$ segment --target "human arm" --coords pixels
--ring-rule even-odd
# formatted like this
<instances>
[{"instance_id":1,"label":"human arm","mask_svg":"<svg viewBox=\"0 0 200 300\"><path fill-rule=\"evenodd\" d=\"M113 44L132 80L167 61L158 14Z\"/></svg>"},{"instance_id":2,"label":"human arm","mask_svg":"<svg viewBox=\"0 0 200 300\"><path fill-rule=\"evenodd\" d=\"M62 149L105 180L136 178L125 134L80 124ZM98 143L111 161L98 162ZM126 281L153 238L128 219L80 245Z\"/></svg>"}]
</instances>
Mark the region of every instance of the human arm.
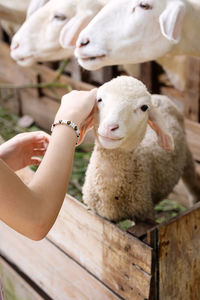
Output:
<instances>
[{"instance_id":1,"label":"human arm","mask_svg":"<svg viewBox=\"0 0 200 300\"><path fill-rule=\"evenodd\" d=\"M64 199L66 193L71 171L76 141L76 135L72 128L63 125L59 125L54 128L50 142L44 157L37 171L29 185L27 186L11 171L3 161L0 161L0 219L19 232L35 240L39 240L45 236L52 226L58 214ZM55 120L63 119L72 121L81 127L94 107L96 91L94 90L90 92L72 92L64 97L60 108L56 116Z\"/></svg>"},{"instance_id":2,"label":"human arm","mask_svg":"<svg viewBox=\"0 0 200 300\"><path fill-rule=\"evenodd\" d=\"M16 171L29 165L40 165L41 159L37 156L43 156L47 148L49 141L50 136L46 133L42 131L36 131L34 132L29 132L17 134L17 135L1 145L0 148L0 157L12 170Z\"/></svg>"}]
</instances>

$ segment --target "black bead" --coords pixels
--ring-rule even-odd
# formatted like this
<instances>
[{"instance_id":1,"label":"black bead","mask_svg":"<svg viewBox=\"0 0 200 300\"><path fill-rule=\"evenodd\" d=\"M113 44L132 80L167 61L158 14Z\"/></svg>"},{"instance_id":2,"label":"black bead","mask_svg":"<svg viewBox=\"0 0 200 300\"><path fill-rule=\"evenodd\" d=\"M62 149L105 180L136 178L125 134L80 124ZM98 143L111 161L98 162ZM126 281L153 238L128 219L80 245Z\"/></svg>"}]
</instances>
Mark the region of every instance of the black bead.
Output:
<instances>
[{"instance_id":1,"label":"black bead","mask_svg":"<svg viewBox=\"0 0 200 300\"><path fill-rule=\"evenodd\" d=\"M142 105L141 108L141 109L144 113L148 108L148 106L146 105Z\"/></svg>"}]
</instances>

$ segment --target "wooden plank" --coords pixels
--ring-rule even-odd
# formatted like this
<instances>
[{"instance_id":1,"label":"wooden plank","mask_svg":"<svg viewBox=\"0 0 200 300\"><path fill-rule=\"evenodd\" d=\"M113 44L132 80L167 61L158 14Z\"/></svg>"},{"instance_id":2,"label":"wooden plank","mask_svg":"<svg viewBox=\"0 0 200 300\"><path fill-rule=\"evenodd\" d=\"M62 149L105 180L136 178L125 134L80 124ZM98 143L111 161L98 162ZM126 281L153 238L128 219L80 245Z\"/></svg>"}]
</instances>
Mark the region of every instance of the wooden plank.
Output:
<instances>
[{"instance_id":1,"label":"wooden plank","mask_svg":"<svg viewBox=\"0 0 200 300\"><path fill-rule=\"evenodd\" d=\"M0 66L1 64L0 73L0 78L3 79L3 82L8 82L20 85L28 84L29 83L33 83L33 84L37 83L37 75L35 71L30 68L23 68L19 66L16 62L11 59L10 54L9 46L5 43L1 41L0 42L0 50L1 48L0 55ZM35 90L37 96L38 93L36 89L36 91Z\"/></svg>"},{"instance_id":2,"label":"wooden plank","mask_svg":"<svg viewBox=\"0 0 200 300\"><path fill-rule=\"evenodd\" d=\"M159 299L169 300L174 299L178 300L199 299L200 291L200 257L199 253L200 247L200 203L198 203L190 210L176 219L167 224L160 226L159 231L159 272L160 276L159 287Z\"/></svg>"},{"instance_id":3,"label":"wooden plank","mask_svg":"<svg viewBox=\"0 0 200 300\"><path fill-rule=\"evenodd\" d=\"M102 281L114 291L124 298L133 300L148 298L151 278L152 248L148 246L136 238L127 233L122 231L113 224L96 215L90 211L83 205L71 197L67 196L56 222L52 229L48 235L48 239L69 255L90 272ZM23 179L30 178L30 171L26 177L27 170L25 169L20 172Z\"/></svg>"},{"instance_id":4,"label":"wooden plank","mask_svg":"<svg viewBox=\"0 0 200 300\"><path fill-rule=\"evenodd\" d=\"M20 103L19 94L17 90L13 89L0 89L0 102L1 106L2 106L7 109L19 115L20 113ZM0 82L3 82L4 80L0 78Z\"/></svg>"},{"instance_id":5,"label":"wooden plank","mask_svg":"<svg viewBox=\"0 0 200 300\"><path fill-rule=\"evenodd\" d=\"M148 298L150 285L151 273L151 267L152 249L136 238L127 233L122 231L116 226L93 213L87 210L85 206L68 196L64 202L62 209L56 222L53 228L49 233L48 238L62 249L102 281L113 290L125 299L137 299Z\"/></svg>"},{"instance_id":6,"label":"wooden plank","mask_svg":"<svg viewBox=\"0 0 200 300\"><path fill-rule=\"evenodd\" d=\"M187 138L189 145L194 157L197 161L200 161L200 124L186 119L185 122L186 128Z\"/></svg>"},{"instance_id":7,"label":"wooden plank","mask_svg":"<svg viewBox=\"0 0 200 300\"><path fill-rule=\"evenodd\" d=\"M53 299L60 300L66 299L81 300L91 299L100 300L104 299L115 300L120 298L107 288L99 281L82 268L69 257L49 241L45 239L39 242L35 242L30 240L15 232L3 223L0 223L0 233L1 237L0 252L26 274Z\"/></svg>"},{"instance_id":8,"label":"wooden plank","mask_svg":"<svg viewBox=\"0 0 200 300\"><path fill-rule=\"evenodd\" d=\"M38 78L40 78L40 82L50 83L57 77L57 72L43 65L37 65L30 68L24 68L20 66L14 61L11 59L10 54L9 46L0 40L0 46L1 50L0 53L0 62L1 66L0 71L0 78L4 80L1 82L9 82L18 85L34 84L38 83ZM63 84L70 85L73 89L82 90L91 90L94 86L83 82L77 81L65 75L61 75L59 80L56 82ZM52 98L55 98L54 94L47 88L40 89L40 93L41 93ZM56 91L57 95L61 98L68 90L64 88L57 88ZM25 89L29 91L29 92L34 93L35 97L38 97L39 93L37 89Z\"/></svg>"},{"instance_id":9,"label":"wooden plank","mask_svg":"<svg viewBox=\"0 0 200 300\"><path fill-rule=\"evenodd\" d=\"M184 112L185 117L194 121L199 121L199 104L200 92L199 88L200 78L200 59L196 57L188 57L186 61L186 72L187 76L186 83L186 87L184 92L184 96L185 102L184 100L185 105L184 109L185 113Z\"/></svg>"},{"instance_id":10,"label":"wooden plank","mask_svg":"<svg viewBox=\"0 0 200 300\"><path fill-rule=\"evenodd\" d=\"M79 81L77 81L70 77L63 74L57 82L63 84L69 85L73 88L71 89L82 90L90 90L94 88L95 88L95 86ZM47 83L52 82L55 78L57 74L57 72L46 67L47 66L40 65L36 65L34 68L35 72L39 74L40 74L40 81L43 82ZM57 88L56 91L57 95L61 98L62 96L68 92L67 89L63 88ZM53 95L51 91L49 89L45 88L40 91L45 95L51 97L53 97Z\"/></svg>"},{"instance_id":11,"label":"wooden plank","mask_svg":"<svg viewBox=\"0 0 200 300\"><path fill-rule=\"evenodd\" d=\"M53 122L56 113L60 105L59 103L53 100L46 97L35 97L30 91L26 90L26 91L21 92L21 110L23 115L29 115L33 117L37 125L44 129L48 131L50 131L50 127Z\"/></svg>"},{"instance_id":12,"label":"wooden plank","mask_svg":"<svg viewBox=\"0 0 200 300\"><path fill-rule=\"evenodd\" d=\"M22 24L25 20L26 15L25 14L24 12L17 10L14 8L9 8L0 4L0 19L3 20L13 22L18 24Z\"/></svg>"},{"instance_id":13,"label":"wooden plank","mask_svg":"<svg viewBox=\"0 0 200 300\"><path fill-rule=\"evenodd\" d=\"M41 300L43 299L26 281L21 277L19 275L15 270L11 268L7 262L0 257L0 277L2 281L3 288L6 300L18 300L16 299L25 300Z\"/></svg>"}]
</instances>

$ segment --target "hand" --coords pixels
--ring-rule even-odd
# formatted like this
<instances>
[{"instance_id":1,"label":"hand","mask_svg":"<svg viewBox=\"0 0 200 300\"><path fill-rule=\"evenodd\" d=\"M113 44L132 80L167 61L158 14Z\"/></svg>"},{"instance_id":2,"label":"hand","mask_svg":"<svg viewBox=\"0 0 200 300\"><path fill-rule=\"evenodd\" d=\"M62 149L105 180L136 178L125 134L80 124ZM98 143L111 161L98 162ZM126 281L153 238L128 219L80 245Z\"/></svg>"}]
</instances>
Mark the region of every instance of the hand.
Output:
<instances>
[{"instance_id":1,"label":"hand","mask_svg":"<svg viewBox=\"0 0 200 300\"><path fill-rule=\"evenodd\" d=\"M29 165L34 165L32 164L39 165L41 160L38 156L42 156L45 154L49 141L49 136L46 132L38 131L34 132L22 133L17 135L13 138L6 142L0 146L0 157L4 162L8 164L9 167L15 171L25 167Z\"/></svg>"},{"instance_id":2,"label":"hand","mask_svg":"<svg viewBox=\"0 0 200 300\"><path fill-rule=\"evenodd\" d=\"M75 91L75 90L63 96L61 101L61 105L56 115L55 120L71 120L79 126L84 122L91 112L92 111L95 104L97 89L94 89L90 91Z\"/></svg>"},{"instance_id":3,"label":"hand","mask_svg":"<svg viewBox=\"0 0 200 300\"><path fill-rule=\"evenodd\" d=\"M80 137L78 143L79 144L81 143L88 129L92 127L93 123L93 115L95 107L95 102L97 90L96 88L88 92L89 91L73 91L70 93L62 97L61 105L59 109L55 118L55 120L68 120L72 121L79 127L80 131Z\"/></svg>"}]
</instances>

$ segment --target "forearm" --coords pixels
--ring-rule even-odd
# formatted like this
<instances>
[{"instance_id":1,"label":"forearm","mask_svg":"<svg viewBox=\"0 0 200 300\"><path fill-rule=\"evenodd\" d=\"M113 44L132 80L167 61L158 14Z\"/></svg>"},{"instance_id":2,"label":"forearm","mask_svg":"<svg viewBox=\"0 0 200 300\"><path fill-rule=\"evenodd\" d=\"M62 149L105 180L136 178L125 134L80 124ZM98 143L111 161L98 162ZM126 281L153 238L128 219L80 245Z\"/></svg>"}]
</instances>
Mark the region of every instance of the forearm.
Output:
<instances>
[{"instance_id":1,"label":"forearm","mask_svg":"<svg viewBox=\"0 0 200 300\"><path fill-rule=\"evenodd\" d=\"M44 237L50 229L54 222L59 212L65 196L71 172L72 165L75 146L77 138L73 129L65 125L59 125L54 128L49 145L42 161L37 171L29 185L27 187L4 162L0 160L0 219L19 232L33 239L40 239ZM71 120L75 122L80 129L82 134L92 123L95 104L96 90L92 90L91 92L75 91L63 96L60 107L56 115L55 120ZM15 158L23 157L27 157L25 154L29 153L28 158L35 156L41 156L43 145L32 143L31 149L36 150L31 152L29 146L21 147ZM42 135L41 141L49 142L49 138ZM17 149L15 140L13 146ZM25 146L24 139L21 145ZM18 167L24 164L23 160ZM31 159L27 162L33 162ZM37 150L39 145L40 151ZM19 146L19 140L17 140Z\"/></svg>"},{"instance_id":2,"label":"forearm","mask_svg":"<svg viewBox=\"0 0 200 300\"><path fill-rule=\"evenodd\" d=\"M51 138L51 142L49 146L42 162L28 187L3 163L1 161L0 180L0 219L19 232L33 239L40 239L44 237L50 229L54 222L58 214L64 199L67 189L68 183L70 176L76 140L76 136L72 129L62 125L55 128Z\"/></svg>"},{"instance_id":3,"label":"forearm","mask_svg":"<svg viewBox=\"0 0 200 300\"><path fill-rule=\"evenodd\" d=\"M63 202L67 189L72 167L73 161L74 152L76 141L76 136L72 128L65 126L62 125L55 127L51 138L51 142L48 148L44 158L35 175L33 179L29 185L29 187L42 202L38 207L39 211L46 223L47 228L51 228L57 216Z\"/></svg>"}]
</instances>

